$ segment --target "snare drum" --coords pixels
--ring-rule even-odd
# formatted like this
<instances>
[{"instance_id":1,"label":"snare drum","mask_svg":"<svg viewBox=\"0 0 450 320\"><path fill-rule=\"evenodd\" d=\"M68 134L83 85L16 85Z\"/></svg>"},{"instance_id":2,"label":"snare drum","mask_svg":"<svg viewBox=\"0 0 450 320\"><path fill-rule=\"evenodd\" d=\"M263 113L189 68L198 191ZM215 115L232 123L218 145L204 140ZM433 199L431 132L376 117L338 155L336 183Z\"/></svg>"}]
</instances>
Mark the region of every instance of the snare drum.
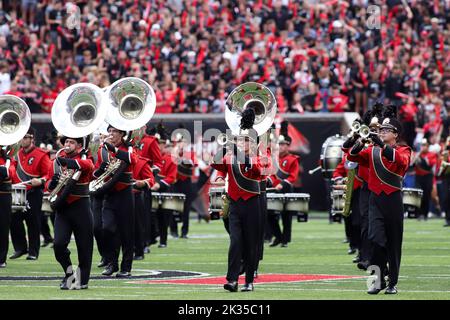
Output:
<instances>
[{"instance_id":1,"label":"snare drum","mask_svg":"<svg viewBox=\"0 0 450 320\"><path fill-rule=\"evenodd\" d=\"M185 199L185 194L177 193L160 193L161 205L161 209L170 210L178 212L183 212Z\"/></svg>"},{"instance_id":2,"label":"snare drum","mask_svg":"<svg viewBox=\"0 0 450 320\"><path fill-rule=\"evenodd\" d=\"M284 200L285 198L283 194L271 193L267 193L267 210L274 211L278 211L280 212L284 210Z\"/></svg>"},{"instance_id":3,"label":"snare drum","mask_svg":"<svg viewBox=\"0 0 450 320\"><path fill-rule=\"evenodd\" d=\"M345 204L344 194L344 190L339 190L335 189L331 191L332 205L332 215L341 214L343 213L343 211Z\"/></svg>"},{"instance_id":4,"label":"snare drum","mask_svg":"<svg viewBox=\"0 0 450 320\"><path fill-rule=\"evenodd\" d=\"M53 209L51 207L49 199L49 195L48 194L44 194L42 204L41 210L45 216L49 216L53 213Z\"/></svg>"},{"instance_id":5,"label":"snare drum","mask_svg":"<svg viewBox=\"0 0 450 320\"><path fill-rule=\"evenodd\" d=\"M408 188L403 188L403 202L404 206L410 206L418 208L420 208L422 199L423 191L422 189Z\"/></svg>"},{"instance_id":6,"label":"snare drum","mask_svg":"<svg viewBox=\"0 0 450 320\"><path fill-rule=\"evenodd\" d=\"M26 210L26 185L22 185L18 184L20 185L13 185L12 188L12 211L15 212L22 212Z\"/></svg>"},{"instance_id":7,"label":"snare drum","mask_svg":"<svg viewBox=\"0 0 450 320\"><path fill-rule=\"evenodd\" d=\"M153 190L151 194L152 196L152 209L154 210L158 210L162 203L161 197L159 192L153 192Z\"/></svg>"},{"instance_id":8,"label":"snare drum","mask_svg":"<svg viewBox=\"0 0 450 320\"><path fill-rule=\"evenodd\" d=\"M308 213L309 209L309 205L310 195L306 193L286 193L285 195L284 193L285 201L285 210L288 211L307 213Z\"/></svg>"}]
</instances>

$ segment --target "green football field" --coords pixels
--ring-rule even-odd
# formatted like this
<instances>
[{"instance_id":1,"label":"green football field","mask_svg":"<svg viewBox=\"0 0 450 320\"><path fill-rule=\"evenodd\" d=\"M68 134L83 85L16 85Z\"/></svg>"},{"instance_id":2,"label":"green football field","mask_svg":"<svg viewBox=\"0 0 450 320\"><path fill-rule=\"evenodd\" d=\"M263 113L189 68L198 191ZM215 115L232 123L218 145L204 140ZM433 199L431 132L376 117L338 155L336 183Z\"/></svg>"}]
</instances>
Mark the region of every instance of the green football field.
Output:
<instances>
[{"instance_id":1,"label":"green football field","mask_svg":"<svg viewBox=\"0 0 450 320\"><path fill-rule=\"evenodd\" d=\"M265 246L264 259L260 264L259 277L255 283L255 291L231 293L224 290L222 286L227 267L227 252L229 239L220 220L207 223L191 220L189 239L174 239L169 236L167 248L158 248L153 245L150 252L143 261L134 261L132 274L139 278L123 280L115 279L91 279L88 290L80 290L63 291L59 289L60 279L63 275L50 247L42 248L39 261L26 261L24 256L16 260L8 260L7 269L0 269L0 300L15 299L56 299L61 300L84 299L101 300L105 299L136 300L142 299L191 300L265 299L276 300L321 299L366 299L370 300L385 299L391 300L398 299L450 299L450 228L443 228L443 219L430 219L426 222L406 219L402 263L400 273L399 294L395 296L387 296L382 293L376 296L369 296L366 292L367 273L356 268L352 260L354 255L347 255L348 244L344 243L344 225L336 223L331 224L325 219L317 217L319 213L310 213L310 220L306 223L293 222L293 236L288 248ZM156 279L163 274L179 276L181 271L194 273L196 279L201 278L221 277L218 283L205 284L153 283L142 283L147 278ZM284 274L293 275L304 275L305 279L309 279L310 275L321 275L318 280L285 282ZM94 248L94 257L91 277L98 277L102 270L96 267L99 260L98 252ZM348 279L319 280L322 275L356 276ZM74 240L70 247L74 264L77 262ZM269 282L257 283L265 277L273 279Z\"/></svg>"}]
</instances>

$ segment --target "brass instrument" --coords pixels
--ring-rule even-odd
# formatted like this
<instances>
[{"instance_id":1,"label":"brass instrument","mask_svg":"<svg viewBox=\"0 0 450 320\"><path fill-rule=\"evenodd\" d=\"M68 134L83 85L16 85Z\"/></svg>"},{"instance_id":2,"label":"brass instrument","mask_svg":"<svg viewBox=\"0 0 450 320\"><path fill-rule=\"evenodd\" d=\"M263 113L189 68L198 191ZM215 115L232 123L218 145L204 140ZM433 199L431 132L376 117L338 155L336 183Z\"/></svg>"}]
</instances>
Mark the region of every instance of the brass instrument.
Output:
<instances>
[{"instance_id":1,"label":"brass instrument","mask_svg":"<svg viewBox=\"0 0 450 320\"><path fill-rule=\"evenodd\" d=\"M13 148L13 145L20 141L28 131L31 123L31 113L28 106L25 101L16 96L7 94L0 96L0 145L6 154L10 156L11 151L18 148ZM6 161L4 166L9 169L11 162L9 158Z\"/></svg>"},{"instance_id":2,"label":"brass instrument","mask_svg":"<svg viewBox=\"0 0 450 320\"><path fill-rule=\"evenodd\" d=\"M111 85L105 89L105 97L103 102L108 110L106 117L106 122L118 130L131 131L141 128L150 121L156 109L156 100L153 88L146 82L138 78L132 77L128 77L116 81ZM89 191L91 195L99 195L106 192L109 188L113 186L121 174L128 166L124 161L116 158L111 158L104 174L89 183ZM133 149L130 145L128 152L132 153ZM127 140L131 140L131 133L129 133Z\"/></svg>"},{"instance_id":3,"label":"brass instrument","mask_svg":"<svg viewBox=\"0 0 450 320\"><path fill-rule=\"evenodd\" d=\"M104 121L107 110L102 103L104 99L102 89L90 83L80 83L68 87L60 93L53 104L51 116L53 125L63 135L72 138L84 138L84 143L83 148L86 150L89 143L86 137L92 134ZM49 196L49 200L51 208L56 211L63 205L67 196L68 196L81 175L81 171L70 169L64 169L60 165L61 171L57 186L51 192ZM67 149L63 148L57 152L55 161L57 161L59 154Z\"/></svg>"},{"instance_id":4,"label":"brass instrument","mask_svg":"<svg viewBox=\"0 0 450 320\"><path fill-rule=\"evenodd\" d=\"M440 154L441 162L437 175L437 177L450 175L450 162L446 161L449 157L449 151L447 148L450 144L450 137L448 137L445 144L444 148Z\"/></svg>"}]
</instances>

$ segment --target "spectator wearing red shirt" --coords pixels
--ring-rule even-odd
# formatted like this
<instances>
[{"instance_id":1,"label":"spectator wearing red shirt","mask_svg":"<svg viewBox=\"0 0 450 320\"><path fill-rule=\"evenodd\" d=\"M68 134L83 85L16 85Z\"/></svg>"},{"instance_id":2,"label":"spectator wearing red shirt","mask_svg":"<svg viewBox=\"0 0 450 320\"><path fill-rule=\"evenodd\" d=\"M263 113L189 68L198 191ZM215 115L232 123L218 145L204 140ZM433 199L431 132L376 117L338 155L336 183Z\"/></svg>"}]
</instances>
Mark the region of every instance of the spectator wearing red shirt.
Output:
<instances>
[{"instance_id":1,"label":"spectator wearing red shirt","mask_svg":"<svg viewBox=\"0 0 450 320\"><path fill-rule=\"evenodd\" d=\"M327 104L329 112L343 112L348 110L348 97L340 93L339 86L337 85L333 85L332 88L331 93L328 98Z\"/></svg>"}]
</instances>

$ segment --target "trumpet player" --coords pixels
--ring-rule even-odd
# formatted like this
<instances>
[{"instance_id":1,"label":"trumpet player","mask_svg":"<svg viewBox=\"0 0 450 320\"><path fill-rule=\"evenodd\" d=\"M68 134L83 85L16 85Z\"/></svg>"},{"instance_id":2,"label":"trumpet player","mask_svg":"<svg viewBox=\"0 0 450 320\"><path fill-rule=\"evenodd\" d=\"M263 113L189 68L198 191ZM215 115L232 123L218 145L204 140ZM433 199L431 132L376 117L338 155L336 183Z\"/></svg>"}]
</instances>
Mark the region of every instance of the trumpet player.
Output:
<instances>
[{"instance_id":1,"label":"trumpet player","mask_svg":"<svg viewBox=\"0 0 450 320\"><path fill-rule=\"evenodd\" d=\"M420 212L418 219L422 219L426 221L428 216L430 205L431 196L433 187L434 173L436 169L437 159L437 154L429 151L429 142L425 137L421 142L420 150L416 157L414 162L416 179L416 187L423 190L423 194L421 203Z\"/></svg>"},{"instance_id":2,"label":"trumpet player","mask_svg":"<svg viewBox=\"0 0 450 320\"><path fill-rule=\"evenodd\" d=\"M40 225L42 212L41 211L43 195L43 191L50 162L49 152L35 146L35 130L31 127L20 142L21 147L15 158L15 163L17 175L17 179L12 183L23 183L27 189L27 199L29 206L25 212L16 212L11 219L11 238L15 252L8 258L16 259L28 253L27 260L37 260L39 255L40 243ZM28 243L25 235L24 220L27 226L28 238Z\"/></svg>"},{"instance_id":3,"label":"trumpet player","mask_svg":"<svg viewBox=\"0 0 450 320\"><path fill-rule=\"evenodd\" d=\"M396 294L401 259L403 232L403 219L402 180L409 166L411 154L411 150L408 146L398 143L401 125L397 118L396 109L387 106L383 115L385 117L380 127L379 135L371 135L373 144L363 150L364 146L360 139L350 141L346 146L349 152L348 159L369 167L368 187L371 192L369 200L369 238L373 244L373 250L370 260L371 265L375 266L377 281L373 282L367 292L371 294L377 294L383 289L387 287L385 294ZM385 275L389 276L389 283L385 283Z\"/></svg>"},{"instance_id":4,"label":"trumpet player","mask_svg":"<svg viewBox=\"0 0 450 320\"><path fill-rule=\"evenodd\" d=\"M98 155L98 159L95 165L94 178L98 180L106 172L110 172L112 176L109 180L105 180L104 184L101 188L104 198L102 210L102 221L105 259L107 264L105 269L102 273L103 275L110 276L117 272L116 277L121 278L130 277L132 268L134 245L134 199L132 193L132 171L133 167L136 163L136 155L124 140L126 132L109 125L107 129L109 137L103 144L108 151L108 156L109 162L104 162L105 158ZM113 161L121 161L119 167L115 171L108 171ZM120 249L122 249L122 258L120 271L118 262Z\"/></svg>"},{"instance_id":5,"label":"trumpet player","mask_svg":"<svg viewBox=\"0 0 450 320\"><path fill-rule=\"evenodd\" d=\"M89 280L92 261L93 249L93 218L90 209L89 192L88 185L91 178L94 166L92 159L86 159L82 157L83 145L83 138L78 138L62 137L60 140L64 148L57 158L53 160L48 172L47 190L51 192L61 184L65 186L58 196L62 197L65 192L64 204L60 205L56 210L54 229L54 254L56 259L60 264L64 271L65 275L60 285L60 290L77 289L87 289ZM74 286L69 279L74 277L75 268L73 268L68 247L73 233L77 248L79 273L77 273ZM70 186L65 178L70 174L70 170L81 173L78 179L74 185ZM65 188L70 188L70 190L65 190Z\"/></svg>"},{"instance_id":6,"label":"trumpet player","mask_svg":"<svg viewBox=\"0 0 450 320\"><path fill-rule=\"evenodd\" d=\"M11 210L12 202L11 189L12 177L16 174L15 167L8 155L6 151L2 148L0 148L0 268L6 268L6 261L9 244L9 233L11 217Z\"/></svg>"}]
</instances>

